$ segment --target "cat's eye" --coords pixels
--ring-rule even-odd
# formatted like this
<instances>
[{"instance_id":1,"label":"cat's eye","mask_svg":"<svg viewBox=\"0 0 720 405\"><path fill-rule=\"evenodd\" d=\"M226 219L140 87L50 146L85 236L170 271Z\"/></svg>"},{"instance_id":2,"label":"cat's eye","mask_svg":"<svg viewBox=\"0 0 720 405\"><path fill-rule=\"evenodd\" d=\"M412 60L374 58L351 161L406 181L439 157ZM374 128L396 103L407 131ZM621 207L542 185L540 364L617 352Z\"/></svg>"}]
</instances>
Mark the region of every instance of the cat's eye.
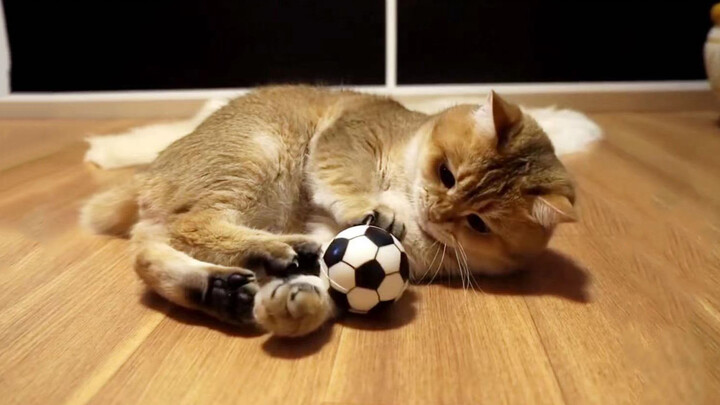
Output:
<instances>
[{"instance_id":1,"label":"cat's eye","mask_svg":"<svg viewBox=\"0 0 720 405\"><path fill-rule=\"evenodd\" d=\"M448 168L446 164L442 163L439 167L439 175L440 179L444 186L448 188L452 188L455 184L455 178L451 171Z\"/></svg>"},{"instance_id":2,"label":"cat's eye","mask_svg":"<svg viewBox=\"0 0 720 405\"><path fill-rule=\"evenodd\" d=\"M490 230L484 221L476 214L472 214L467 216L467 221L469 226L474 230L480 233L489 233Z\"/></svg>"}]
</instances>

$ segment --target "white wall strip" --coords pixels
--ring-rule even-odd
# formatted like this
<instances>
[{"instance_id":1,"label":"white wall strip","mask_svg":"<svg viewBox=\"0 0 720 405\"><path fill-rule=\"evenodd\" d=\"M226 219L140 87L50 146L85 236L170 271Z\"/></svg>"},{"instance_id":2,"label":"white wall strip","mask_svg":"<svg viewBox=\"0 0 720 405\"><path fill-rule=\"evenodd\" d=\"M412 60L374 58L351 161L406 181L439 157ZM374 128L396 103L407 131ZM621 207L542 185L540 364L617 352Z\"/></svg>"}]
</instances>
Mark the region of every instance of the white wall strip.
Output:
<instances>
[{"instance_id":1,"label":"white wall strip","mask_svg":"<svg viewBox=\"0 0 720 405\"><path fill-rule=\"evenodd\" d=\"M6 27L4 12L4 8L2 4L0 4L0 96L4 96L10 94L10 70L11 62Z\"/></svg>"},{"instance_id":2,"label":"white wall strip","mask_svg":"<svg viewBox=\"0 0 720 405\"><path fill-rule=\"evenodd\" d=\"M386 69L385 76L385 84L388 89L394 89L397 84L397 0L386 0L385 44L385 65Z\"/></svg>"},{"instance_id":3,"label":"white wall strip","mask_svg":"<svg viewBox=\"0 0 720 405\"><path fill-rule=\"evenodd\" d=\"M693 80L689 81L661 81L639 82L587 82L565 83L523 83L469 84L427 85L400 85L392 93L398 95L427 95L450 94L458 95L463 94L482 94L494 90L505 94L530 93L586 93L609 92L648 92L671 91L701 91L711 89L707 80Z\"/></svg>"},{"instance_id":4,"label":"white wall strip","mask_svg":"<svg viewBox=\"0 0 720 405\"><path fill-rule=\"evenodd\" d=\"M444 95L455 96L466 95L470 96L487 94L491 89L503 94L546 94L569 93L577 94L588 93L642 93L665 92L701 92L710 90L710 84L704 80L691 81L624 82L541 83L479 84L433 85L402 85L391 88L383 86L342 86L345 88L370 93L400 96L427 96ZM234 97L245 93L249 90L243 87L234 89L217 89L137 91L88 92L38 93L16 93L0 98L0 104L10 102L69 102L86 101L187 100Z\"/></svg>"}]
</instances>

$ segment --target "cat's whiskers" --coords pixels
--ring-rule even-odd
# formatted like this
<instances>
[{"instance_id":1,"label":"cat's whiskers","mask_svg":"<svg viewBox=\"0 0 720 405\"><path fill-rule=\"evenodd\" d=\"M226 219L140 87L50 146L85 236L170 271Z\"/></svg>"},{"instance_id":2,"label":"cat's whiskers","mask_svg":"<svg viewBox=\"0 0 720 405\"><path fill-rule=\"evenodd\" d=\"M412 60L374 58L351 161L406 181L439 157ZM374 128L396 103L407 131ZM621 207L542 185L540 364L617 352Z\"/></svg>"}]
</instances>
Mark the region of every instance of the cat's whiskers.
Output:
<instances>
[{"instance_id":1,"label":"cat's whiskers","mask_svg":"<svg viewBox=\"0 0 720 405\"><path fill-rule=\"evenodd\" d=\"M472 281L470 278L470 268L467 264L467 262L465 259L464 252L460 246L460 242L456 239L455 241L457 245L455 249L457 251L461 261L461 265L463 269L463 273L465 274L465 279L466 291L473 288Z\"/></svg>"},{"instance_id":2,"label":"cat's whiskers","mask_svg":"<svg viewBox=\"0 0 720 405\"><path fill-rule=\"evenodd\" d=\"M460 259L460 255L458 245L459 247L459 243L455 235L449 234L450 237L453 242L453 247L455 254L459 272L464 292L467 292L466 277L464 265Z\"/></svg>"},{"instance_id":3,"label":"cat's whiskers","mask_svg":"<svg viewBox=\"0 0 720 405\"><path fill-rule=\"evenodd\" d=\"M460 276L463 288L464 300L464 306L466 311L470 312L467 296L468 286L472 287L470 279L470 275L469 268L466 267L461 259L462 254L459 241L455 237L454 235L450 234L454 244L454 248L460 274Z\"/></svg>"},{"instance_id":4,"label":"cat's whiskers","mask_svg":"<svg viewBox=\"0 0 720 405\"><path fill-rule=\"evenodd\" d=\"M462 259L462 263L458 263L461 267L463 271L463 278L466 274L467 278L467 282L470 287L472 287L470 278L470 274L469 267L467 263L464 251L459 241L455 238L453 238L456 246L456 250L459 254L459 259Z\"/></svg>"},{"instance_id":5,"label":"cat's whiskers","mask_svg":"<svg viewBox=\"0 0 720 405\"><path fill-rule=\"evenodd\" d=\"M431 284L439 273L443 263L447 246L446 244L441 242L443 244L443 248L441 258L439 262L438 261L438 266L433 276L428 283L428 285Z\"/></svg>"},{"instance_id":6,"label":"cat's whiskers","mask_svg":"<svg viewBox=\"0 0 720 405\"><path fill-rule=\"evenodd\" d=\"M456 261L458 265L458 268L460 273L462 286L465 293L467 292L467 287L466 289L464 270L461 262L459 256L458 249L456 248L452 250L454 250Z\"/></svg>"},{"instance_id":7,"label":"cat's whiskers","mask_svg":"<svg viewBox=\"0 0 720 405\"><path fill-rule=\"evenodd\" d=\"M472 273L469 269L469 267L467 255L464 248L462 244L458 243L461 253L463 256L465 263L465 265L468 270L468 274L469 276L472 280L471 281L477 288L480 292L484 292L477 281ZM472 285L470 286L474 289Z\"/></svg>"},{"instance_id":8,"label":"cat's whiskers","mask_svg":"<svg viewBox=\"0 0 720 405\"><path fill-rule=\"evenodd\" d=\"M453 249L453 250L455 254L455 261L457 262L458 266L458 270L460 273L460 282L462 283L463 289L464 291L465 287L465 273L463 272L462 263L460 263L460 258L458 255L458 251L457 249Z\"/></svg>"},{"instance_id":9,"label":"cat's whiskers","mask_svg":"<svg viewBox=\"0 0 720 405\"><path fill-rule=\"evenodd\" d=\"M425 272L416 280L413 279L413 281L421 282L430 271L431 270L440 251L439 241L436 240L428 249L429 250L436 246L437 246L436 252L433 257Z\"/></svg>"}]
</instances>

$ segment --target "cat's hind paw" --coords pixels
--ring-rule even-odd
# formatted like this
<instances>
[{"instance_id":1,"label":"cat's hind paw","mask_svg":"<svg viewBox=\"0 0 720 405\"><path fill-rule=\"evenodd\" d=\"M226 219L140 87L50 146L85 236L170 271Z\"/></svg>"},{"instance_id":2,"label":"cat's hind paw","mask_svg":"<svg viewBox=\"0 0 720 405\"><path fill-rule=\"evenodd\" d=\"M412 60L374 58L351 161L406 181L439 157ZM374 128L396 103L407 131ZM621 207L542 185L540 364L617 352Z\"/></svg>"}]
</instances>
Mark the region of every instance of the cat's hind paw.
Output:
<instances>
[{"instance_id":1,"label":"cat's hind paw","mask_svg":"<svg viewBox=\"0 0 720 405\"><path fill-rule=\"evenodd\" d=\"M332 316L333 306L326 287L319 277L306 275L300 275L284 279L276 279L263 286L255 297L254 314L256 322L262 327L272 333L279 336L295 337L305 335L316 330Z\"/></svg>"},{"instance_id":2,"label":"cat's hind paw","mask_svg":"<svg viewBox=\"0 0 720 405\"><path fill-rule=\"evenodd\" d=\"M205 312L221 320L235 324L247 324L253 321L253 298L259 289L254 273L248 270L240 268L227 268L221 267L221 271L212 273L208 276L206 289L202 293L193 289L189 289L186 295L191 303Z\"/></svg>"}]
</instances>

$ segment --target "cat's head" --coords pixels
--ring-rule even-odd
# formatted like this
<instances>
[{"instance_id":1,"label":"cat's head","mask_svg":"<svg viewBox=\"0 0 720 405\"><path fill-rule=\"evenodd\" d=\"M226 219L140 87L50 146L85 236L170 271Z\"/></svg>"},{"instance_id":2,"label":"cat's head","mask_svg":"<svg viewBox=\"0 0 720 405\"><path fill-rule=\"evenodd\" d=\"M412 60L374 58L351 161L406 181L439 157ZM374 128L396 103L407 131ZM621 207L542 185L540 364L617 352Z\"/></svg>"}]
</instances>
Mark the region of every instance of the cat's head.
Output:
<instances>
[{"instance_id":1,"label":"cat's head","mask_svg":"<svg viewBox=\"0 0 720 405\"><path fill-rule=\"evenodd\" d=\"M494 273L501 273L520 267L535 255L544 250L556 226L561 223L576 221L574 188L566 170L556 156L551 142L535 120L522 112L519 107L505 101L492 92L485 105L461 105L450 108L432 117L420 130L413 191L418 224L426 235L451 247L461 244L467 255L470 270Z\"/></svg>"}]
</instances>

